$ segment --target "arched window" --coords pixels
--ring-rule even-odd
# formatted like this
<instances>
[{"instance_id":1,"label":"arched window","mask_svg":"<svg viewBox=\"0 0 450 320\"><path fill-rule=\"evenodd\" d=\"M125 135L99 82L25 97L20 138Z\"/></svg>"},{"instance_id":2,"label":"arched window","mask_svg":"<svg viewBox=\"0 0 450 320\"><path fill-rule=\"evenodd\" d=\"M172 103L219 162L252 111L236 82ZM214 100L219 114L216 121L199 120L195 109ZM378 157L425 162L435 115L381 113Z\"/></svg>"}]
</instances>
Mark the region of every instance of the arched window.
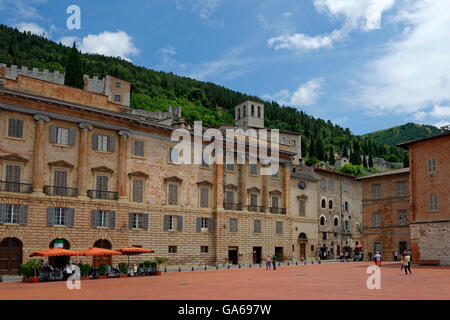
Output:
<instances>
[{"instance_id":1,"label":"arched window","mask_svg":"<svg viewBox=\"0 0 450 320\"><path fill-rule=\"evenodd\" d=\"M70 256L57 256L55 257L49 257L49 264L54 267L59 268L61 268L70 263ZM57 248L70 249L70 242L65 239L59 238L61 239L55 239L49 243L49 248Z\"/></svg>"},{"instance_id":2,"label":"arched window","mask_svg":"<svg viewBox=\"0 0 450 320\"><path fill-rule=\"evenodd\" d=\"M333 203L331 199L329 202L329 209L333 209Z\"/></svg>"},{"instance_id":3,"label":"arched window","mask_svg":"<svg viewBox=\"0 0 450 320\"><path fill-rule=\"evenodd\" d=\"M307 237L305 233L300 233L298 238L300 239L298 240L307 240Z\"/></svg>"},{"instance_id":4,"label":"arched window","mask_svg":"<svg viewBox=\"0 0 450 320\"><path fill-rule=\"evenodd\" d=\"M254 111L254 105L251 105L251 116L254 116L255 111L254 113L255 109Z\"/></svg>"},{"instance_id":5,"label":"arched window","mask_svg":"<svg viewBox=\"0 0 450 320\"><path fill-rule=\"evenodd\" d=\"M338 226L339 222L338 218L336 216L334 219L334 226Z\"/></svg>"},{"instance_id":6,"label":"arched window","mask_svg":"<svg viewBox=\"0 0 450 320\"><path fill-rule=\"evenodd\" d=\"M322 216L320 219L320 225L325 225L325 218Z\"/></svg>"},{"instance_id":7,"label":"arched window","mask_svg":"<svg viewBox=\"0 0 450 320\"><path fill-rule=\"evenodd\" d=\"M326 208L326 200L324 199L322 199L321 203L321 207L324 208Z\"/></svg>"}]
</instances>

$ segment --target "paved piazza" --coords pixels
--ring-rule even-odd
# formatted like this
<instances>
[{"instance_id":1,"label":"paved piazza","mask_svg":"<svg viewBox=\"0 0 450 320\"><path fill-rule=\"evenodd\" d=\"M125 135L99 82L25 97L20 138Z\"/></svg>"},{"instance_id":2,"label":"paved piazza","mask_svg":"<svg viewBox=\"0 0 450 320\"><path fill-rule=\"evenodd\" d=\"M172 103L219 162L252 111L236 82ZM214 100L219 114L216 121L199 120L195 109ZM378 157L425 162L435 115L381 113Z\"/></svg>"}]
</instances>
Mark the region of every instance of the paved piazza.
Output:
<instances>
[{"instance_id":1,"label":"paved piazza","mask_svg":"<svg viewBox=\"0 0 450 320\"><path fill-rule=\"evenodd\" d=\"M178 299L185 300L230 299L269 300L286 299L290 300L313 299L429 299L450 299L450 267L417 266L412 268L413 274L407 276L400 270L400 263L384 263L381 269L381 290L368 290L365 283L370 274L365 274L369 262L349 262L347 263L332 263L317 265L287 266L268 271L263 268L166 273L159 277L143 277L123 279L94 280L82 281L81 290L67 290L65 282L31 284L19 282L0 283L0 299L62 300L69 299L81 300L98 299L158 299L165 300Z\"/></svg>"}]
</instances>

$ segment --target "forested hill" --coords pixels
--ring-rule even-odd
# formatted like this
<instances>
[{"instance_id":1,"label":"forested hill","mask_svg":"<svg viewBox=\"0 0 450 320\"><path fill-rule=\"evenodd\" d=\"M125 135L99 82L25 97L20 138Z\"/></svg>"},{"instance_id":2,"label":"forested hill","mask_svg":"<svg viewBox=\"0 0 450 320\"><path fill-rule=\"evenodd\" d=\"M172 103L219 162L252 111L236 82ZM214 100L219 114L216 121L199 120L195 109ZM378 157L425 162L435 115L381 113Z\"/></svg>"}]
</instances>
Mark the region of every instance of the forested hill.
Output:
<instances>
[{"instance_id":1,"label":"forested hill","mask_svg":"<svg viewBox=\"0 0 450 320\"><path fill-rule=\"evenodd\" d=\"M437 128L433 126L427 125L422 125L411 123L407 123L407 124L399 126L394 127L387 129L374 132L363 135L364 138L368 139L372 138L381 144L394 145L394 146L402 142L417 140L425 138L439 134L441 131Z\"/></svg>"},{"instance_id":2,"label":"forested hill","mask_svg":"<svg viewBox=\"0 0 450 320\"><path fill-rule=\"evenodd\" d=\"M94 54L81 54L81 60L84 73L93 76L103 77L108 74L121 78L134 84L134 91L131 98L131 107L156 111L165 111L170 102L173 106L182 106L182 115L191 123L195 120L202 120L205 126L216 127L221 124L232 124L234 120L234 106L247 99L264 102L266 127L298 132L302 134L302 152L304 157L314 157L320 160L331 160L330 154L336 153L352 156L343 150L356 149L354 154L370 153L373 157L380 156L395 156L401 161L405 155L404 151L392 146L392 142L387 139L382 141L383 145L370 138L366 140L359 136L353 135L349 129L345 129L328 121L314 118L295 108L289 107L283 107L274 102L263 101L257 97L234 91L212 83L199 81L189 78L137 66L123 59ZM9 65L36 67L40 69L58 70L64 73L70 48L49 40L43 37L26 33L4 25L0 25L0 62Z\"/></svg>"}]
</instances>

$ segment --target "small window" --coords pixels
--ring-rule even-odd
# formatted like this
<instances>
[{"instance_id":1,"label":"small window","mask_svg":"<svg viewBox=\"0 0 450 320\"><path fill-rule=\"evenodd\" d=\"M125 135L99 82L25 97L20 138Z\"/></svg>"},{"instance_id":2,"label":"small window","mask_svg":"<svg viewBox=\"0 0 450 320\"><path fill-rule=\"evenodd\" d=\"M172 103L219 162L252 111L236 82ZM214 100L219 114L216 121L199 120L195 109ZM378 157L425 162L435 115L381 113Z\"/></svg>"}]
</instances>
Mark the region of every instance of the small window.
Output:
<instances>
[{"instance_id":1,"label":"small window","mask_svg":"<svg viewBox=\"0 0 450 320\"><path fill-rule=\"evenodd\" d=\"M398 225L402 226L407 225L407 211L405 210L400 210L397 212L398 216Z\"/></svg>"},{"instance_id":2,"label":"small window","mask_svg":"<svg viewBox=\"0 0 450 320\"><path fill-rule=\"evenodd\" d=\"M236 219L230 219L230 232L237 232L238 230L238 220Z\"/></svg>"},{"instance_id":3,"label":"small window","mask_svg":"<svg viewBox=\"0 0 450 320\"><path fill-rule=\"evenodd\" d=\"M257 201L258 197L257 194L251 194L250 197L250 205L253 206L257 206L258 204L258 199Z\"/></svg>"},{"instance_id":4,"label":"small window","mask_svg":"<svg viewBox=\"0 0 450 320\"><path fill-rule=\"evenodd\" d=\"M116 82L116 88L121 88L121 83L120 82Z\"/></svg>"},{"instance_id":5,"label":"small window","mask_svg":"<svg viewBox=\"0 0 450 320\"><path fill-rule=\"evenodd\" d=\"M334 226L338 226L339 224L339 220L336 216L334 219Z\"/></svg>"},{"instance_id":6,"label":"small window","mask_svg":"<svg viewBox=\"0 0 450 320\"><path fill-rule=\"evenodd\" d=\"M116 102L120 102L121 100L121 96L119 95L115 95L114 98L115 103Z\"/></svg>"},{"instance_id":7,"label":"small window","mask_svg":"<svg viewBox=\"0 0 450 320\"><path fill-rule=\"evenodd\" d=\"M168 220L169 224L168 229L172 231L176 230L177 226L176 222L177 218L176 216L169 216Z\"/></svg>"},{"instance_id":8,"label":"small window","mask_svg":"<svg viewBox=\"0 0 450 320\"><path fill-rule=\"evenodd\" d=\"M69 141L69 129L65 128L58 128L57 131L57 144L66 145L68 145Z\"/></svg>"},{"instance_id":9,"label":"small window","mask_svg":"<svg viewBox=\"0 0 450 320\"><path fill-rule=\"evenodd\" d=\"M168 186L168 194L169 192L168 200L168 204L171 205L178 205L178 185L176 184L170 183Z\"/></svg>"},{"instance_id":10,"label":"small window","mask_svg":"<svg viewBox=\"0 0 450 320\"><path fill-rule=\"evenodd\" d=\"M98 211L98 226L101 227L107 227L108 225L108 221L109 213L108 211L104 211L102 210L103 211Z\"/></svg>"},{"instance_id":11,"label":"small window","mask_svg":"<svg viewBox=\"0 0 450 320\"><path fill-rule=\"evenodd\" d=\"M8 135L9 137L22 138L23 138L23 120L18 119L14 119L10 118L9 120Z\"/></svg>"},{"instance_id":12,"label":"small window","mask_svg":"<svg viewBox=\"0 0 450 320\"><path fill-rule=\"evenodd\" d=\"M20 206L18 205L5 205L6 213L4 221L5 223L14 224L18 224L19 218L19 212Z\"/></svg>"},{"instance_id":13,"label":"small window","mask_svg":"<svg viewBox=\"0 0 450 320\"><path fill-rule=\"evenodd\" d=\"M142 141L134 141L133 155L139 157L144 157L144 142Z\"/></svg>"},{"instance_id":14,"label":"small window","mask_svg":"<svg viewBox=\"0 0 450 320\"><path fill-rule=\"evenodd\" d=\"M326 201L327 200L323 199L321 201L321 206L322 208L326 208Z\"/></svg>"},{"instance_id":15,"label":"small window","mask_svg":"<svg viewBox=\"0 0 450 320\"><path fill-rule=\"evenodd\" d=\"M201 230L204 231L208 231L209 229L209 218L201 218Z\"/></svg>"},{"instance_id":16,"label":"small window","mask_svg":"<svg viewBox=\"0 0 450 320\"><path fill-rule=\"evenodd\" d=\"M322 233L322 238L323 240L327 240L327 233L325 232Z\"/></svg>"},{"instance_id":17,"label":"small window","mask_svg":"<svg viewBox=\"0 0 450 320\"><path fill-rule=\"evenodd\" d=\"M429 195L429 210L430 212L434 212L438 211L438 195L436 194L433 194Z\"/></svg>"},{"instance_id":18,"label":"small window","mask_svg":"<svg viewBox=\"0 0 450 320\"><path fill-rule=\"evenodd\" d=\"M375 199L380 199L381 197L381 185L379 184L376 184L372 185L372 198Z\"/></svg>"},{"instance_id":19,"label":"small window","mask_svg":"<svg viewBox=\"0 0 450 320\"><path fill-rule=\"evenodd\" d=\"M257 175L258 171L258 167L257 164L250 164L250 174L253 175Z\"/></svg>"},{"instance_id":20,"label":"small window","mask_svg":"<svg viewBox=\"0 0 450 320\"><path fill-rule=\"evenodd\" d=\"M322 188L325 189L327 184L326 185L326 180L324 179L322 179L320 183Z\"/></svg>"},{"instance_id":21,"label":"small window","mask_svg":"<svg viewBox=\"0 0 450 320\"><path fill-rule=\"evenodd\" d=\"M100 135L98 135L98 139L97 150L102 151L108 151L108 136Z\"/></svg>"},{"instance_id":22,"label":"small window","mask_svg":"<svg viewBox=\"0 0 450 320\"><path fill-rule=\"evenodd\" d=\"M282 234L283 232L283 223L281 222L276 222L276 234Z\"/></svg>"},{"instance_id":23,"label":"small window","mask_svg":"<svg viewBox=\"0 0 450 320\"><path fill-rule=\"evenodd\" d=\"M436 160L435 158L432 158L428 159L428 171L429 173L433 173L436 172Z\"/></svg>"},{"instance_id":24,"label":"small window","mask_svg":"<svg viewBox=\"0 0 450 320\"><path fill-rule=\"evenodd\" d=\"M209 208L209 188L200 188L200 207L203 208Z\"/></svg>"},{"instance_id":25,"label":"small window","mask_svg":"<svg viewBox=\"0 0 450 320\"><path fill-rule=\"evenodd\" d=\"M376 227L381 227L381 213L373 213L372 217L373 221L373 226Z\"/></svg>"},{"instance_id":26,"label":"small window","mask_svg":"<svg viewBox=\"0 0 450 320\"><path fill-rule=\"evenodd\" d=\"M396 184L397 190L397 195L398 197L402 197L406 196L406 182L399 182Z\"/></svg>"},{"instance_id":27,"label":"small window","mask_svg":"<svg viewBox=\"0 0 450 320\"><path fill-rule=\"evenodd\" d=\"M144 186L144 180L140 179L134 179L133 182L133 192L132 190L133 198L133 202L137 202L139 203L143 202Z\"/></svg>"},{"instance_id":28,"label":"small window","mask_svg":"<svg viewBox=\"0 0 450 320\"><path fill-rule=\"evenodd\" d=\"M349 210L349 205L348 201L345 201L344 204L344 211L348 212Z\"/></svg>"},{"instance_id":29,"label":"small window","mask_svg":"<svg viewBox=\"0 0 450 320\"><path fill-rule=\"evenodd\" d=\"M172 253L173 254L177 253L177 246L169 246L168 249L168 253Z\"/></svg>"},{"instance_id":30,"label":"small window","mask_svg":"<svg viewBox=\"0 0 450 320\"><path fill-rule=\"evenodd\" d=\"M348 192L348 184L344 184L344 192Z\"/></svg>"},{"instance_id":31,"label":"small window","mask_svg":"<svg viewBox=\"0 0 450 320\"><path fill-rule=\"evenodd\" d=\"M330 181L329 184L329 188L330 190L334 190L334 181Z\"/></svg>"},{"instance_id":32,"label":"small window","mask_svg":"<svg viewBox=\"0 0 450 320\"><path fill-rule=\"evenodd\" d=\"M333 202L331 199L329 202L329 209L333 209Z\"/></svg>"},{"instance_id":33,"label":"small window","mask_svg":"<svg viewBox=\"0 0 450 320\"><path fill-rule=\"evenodd\" d=\"M320 225L325 225L325 218L322 216L320 219Z\"/></svg>"},{"instance_id":34,"label":"small window","mask_svg":"<svg viewBox=\"0 0 450 320\"><path fill-rule=\"evenodd\" d=\"M133 229L148 229L148 215L146 214L131 214L130 220Z\"/></svg>"},{"instance_id":35,"label":"small window","mask_svg":"<svg viewBox=\"0 0 450 320\"><path fill-rule=\"evenodd\" d=\"M278 196L273 196L272 199L272 207L274 208L278 208L278 204L279 200Z\"/></svg>"},{"instance_id":36,"label":"small window","mask_svg":"<svg viewBox=\"0 0 450 320\"><path fill-rule=\"evenodd\" d=\"M261 220L255 220L254 223L254 233L261 233Z\"/></svg>"},{"instance_id":37,"label":"small window","mask_svg":"<svg viewBox=\"0 0 450 320\"><path fill-rule=\"evenodd\" d=\"M226 170L232 172L234 172L234 163L230 163L226 165Z\"/></svg>"},{"instance_id":38,"label":"small window","mask_svg":"<svg viewBox=\"0 0 450 320\"><path fill-rule=\"evenodd\" d=\"M300 200L300 216L303 217L305 216L305 207L306 203L305 200Z\"/></svg>"},{"instance_id":39,"label":"small window","mask_svg":"<svg viewBox=\"0 0 450 320\"><path fill-rule=\"evenodd\" d=\"M170 147L169 150L169 162L174 163L178 163L178 150L176 148Z\"/></svg>"},{"instance_id":40,"label":"small window","mask_svg":"<svg viewBox=\"0 0 450 320\"><path fill-rule=\"evenodd\" d=\"M54 225L58 225L61 226L65 225L66 221L66 213L67 209L65 208L56 208L55 211L55 218Z\"/></svg>"},{"instance_id":41,"label":"small window","mask_svg":"<svg viewBox=\"0 0 450 320\"><path fill-rule=\"evenodd\" d=\"M208 253L209 248L207 247L209 246L201 246L201 253Z\"/></svg>"}]
</instances>

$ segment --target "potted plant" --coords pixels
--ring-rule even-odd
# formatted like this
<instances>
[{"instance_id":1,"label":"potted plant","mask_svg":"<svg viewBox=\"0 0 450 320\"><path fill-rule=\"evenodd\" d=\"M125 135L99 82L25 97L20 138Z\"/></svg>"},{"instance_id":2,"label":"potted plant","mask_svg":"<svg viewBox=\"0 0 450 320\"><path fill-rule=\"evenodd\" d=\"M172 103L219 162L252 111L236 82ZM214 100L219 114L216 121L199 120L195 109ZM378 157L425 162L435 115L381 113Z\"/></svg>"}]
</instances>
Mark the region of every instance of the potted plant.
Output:
<instances>
[{"instance_id":1,"label":"potted plant","mask_svg":"<svg viewBox=\"0 0 450 320\"><path fill-rule=\"evenodd\" d=\"M144 267L144 271L145 275L152 275L152 267L154 262L149 260L147 260L143 262Z\"/></svg>"},{"instance_id":2,"label":"potted plant","mask_svg":"<svg viewBox=\"0 0 450 320\"><path fill-rule=\"evenodd\" d=\"M91 265L87 264L84 264L80 266L81 280L89 280L90 278L89 274L91 269Z\"/></svg>"},{"instance_id":3,"label":"potted plant","mask_svg":"<svg viewBox=\"0 0 450 320\"><path fill-rule=\"evenodd\" d=\"M34 283L38 283L40 278L38 273L42 271L42 266L44 261L42 259L36 260L38 259L32 259L21 265L21 272L23 279L24 282Z\"/></svg>"},{"instance_id":4,"label":"potted plant","mask_svg":"<svg viewBox=\"0 0 450 320\"><path fill-rule=\"evenodd\" d=\"M107 271L106 266L102 265L98 268L98 271L99 275L98 279L107 279Z\"/></svg>"},{"instance_id":5,"label":"potted plant","mask_svg":"<svg viewBox=\"0 0 450 320\"><path fill-rule=\"evenodd\" d=\"M165 264L166 262L167 264L168 258L164 257L156 257L155 259L156 265L157 263L156 268L156 275L160 276L161 275L160 266Z\"/></svg>"},{"instance_id":6,"label":"potted plant","mask_svg":"<svg viewBox=\"0 0 450 320\"><path fill-rule=\"evenodd\" d=\"M119 277L122 278L128 277L127 270L127 264L122 262L123 263L119 263L118 265L120 273Z\"/></svg>"},{"instance_id":7,"label":"potted plant","mask_svg":"<svg viewBox=\"0 0 450 320\"><path fill-rule=\"evenodd\" d=\"M158 265L156 261L150 261L150 275L157 275L157 267Z\"/></svg>"}]
</instances>

